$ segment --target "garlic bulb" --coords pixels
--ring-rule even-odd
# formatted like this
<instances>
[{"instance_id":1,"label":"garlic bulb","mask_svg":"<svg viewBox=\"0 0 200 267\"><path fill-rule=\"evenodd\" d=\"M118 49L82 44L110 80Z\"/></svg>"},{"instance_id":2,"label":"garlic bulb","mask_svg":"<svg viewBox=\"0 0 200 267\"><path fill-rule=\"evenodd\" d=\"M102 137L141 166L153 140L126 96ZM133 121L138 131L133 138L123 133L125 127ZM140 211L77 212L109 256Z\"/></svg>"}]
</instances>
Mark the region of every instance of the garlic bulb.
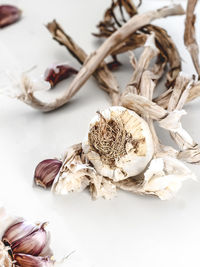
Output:
<instances>
[{"instance_id":1,"label":"garlic bulb","mask_svg":"<svg viewBox=\"0 0 200 267\"><path fill-rule=\"evenodd\" d=\"M115 181L119 181L138 174L144 170L154 154L154 150L152 137L148 126L146 122L134 112L119 106L115 106L107 109L95 116L90 123L88 133L82 144L83 152L99 174Z\"/></svg>"}]
</instances>

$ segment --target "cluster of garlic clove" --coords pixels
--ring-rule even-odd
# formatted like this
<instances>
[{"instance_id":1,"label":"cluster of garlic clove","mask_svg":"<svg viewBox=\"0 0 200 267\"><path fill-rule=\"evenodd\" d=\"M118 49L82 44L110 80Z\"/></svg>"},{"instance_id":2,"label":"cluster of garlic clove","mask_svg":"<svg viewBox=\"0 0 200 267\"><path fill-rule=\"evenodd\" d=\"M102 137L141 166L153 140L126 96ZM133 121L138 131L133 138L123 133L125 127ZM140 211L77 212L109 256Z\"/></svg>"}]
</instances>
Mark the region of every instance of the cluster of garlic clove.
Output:
<instances>
[{"instance_id":1,"label":"cluster of garlic clove","mask_svg":"<svg viewBox=\"0 0 200 267\"><path fill-rule=\"evenodd\" d=\"M2 236L0 243L0 266L9 267L13 266L28 267L49 267L54 266L54 262L52 259L52 254L49 247L49 234L45 229L46 223L39 224L35 224L24 220L15 220L3 231ZM6 216L0 216L0 224L4 229L8 222L7 218L5 219Z\"/></svg>"}]
</instances>

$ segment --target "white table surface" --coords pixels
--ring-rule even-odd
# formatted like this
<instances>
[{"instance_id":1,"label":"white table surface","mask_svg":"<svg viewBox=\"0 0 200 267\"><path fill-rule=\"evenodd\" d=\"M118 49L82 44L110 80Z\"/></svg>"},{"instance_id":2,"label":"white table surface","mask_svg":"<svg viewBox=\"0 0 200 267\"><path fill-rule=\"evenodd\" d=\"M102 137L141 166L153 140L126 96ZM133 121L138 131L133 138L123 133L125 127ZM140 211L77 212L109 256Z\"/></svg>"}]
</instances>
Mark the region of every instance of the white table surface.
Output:
<instances>
[{"instance_id":1,"label":"white table surface","mask_svg":"<svg viewBox=\"0 0 200 267\"><path fill-rule=\"evenodd\" d=\"M92 201L87 191L79 194L70 194L66 196L55 196L48 191L32 187L32 183L34 168L39 161L59 155L70 145L81 141L87 129L88 123L97 110L109 106L109 100L106 94L99 89L92 77L76 95L71 103L56 111L44 114L29 107L19 101L0 95L0 201L13 213L34 220L47 220L52 233L52 247L57 257L61 257L75 250L66 266L87 267L152 267L177 267L200 266L199 248L200 244L200 183L191 181L185 182L182 189L174 199L169 201L162 201L153 197L140 196L120 191L117 197L110 202L103 199ZM52 38L43 25L55 18L63 27L88 53L93 51L99 44L90 33L96 31L95 27L109 3L109 0L56 0L14 0L12 1L0 1L0 3L9 3L17 5L23 10L23 19L18 23L0 31L0 41L20 63L24 69L34 65L38 66L36 73L41 73L50 65L55 62L69 62L79 69L79 64L71 57L64 47L59 46ZM184 16L158 20L154 23L166 28L178 46L183 62L183 71L192 74L194 70L190 57L183 43ZM198 143L200 140L199 110L200 100L195 100L193 104L189 104L185 107L189 114L183 118L183 124ZM117 77L122 88L128 81L132 71L128 62L128 55L120 57L124 65ZM173 2L164 0L156 1L146 0L140 10L144 11L160 7ZM159 134L164 143L173 144L166 132L160 130ZM59 93L71 80L63 82L52 94ZM191 166L199 178L200 166ZM4 67L0 57L0 69ZM181 1L184 7L186 1ZM198 41L200 36L198 28Z\"/></svg>"}]
</instances>

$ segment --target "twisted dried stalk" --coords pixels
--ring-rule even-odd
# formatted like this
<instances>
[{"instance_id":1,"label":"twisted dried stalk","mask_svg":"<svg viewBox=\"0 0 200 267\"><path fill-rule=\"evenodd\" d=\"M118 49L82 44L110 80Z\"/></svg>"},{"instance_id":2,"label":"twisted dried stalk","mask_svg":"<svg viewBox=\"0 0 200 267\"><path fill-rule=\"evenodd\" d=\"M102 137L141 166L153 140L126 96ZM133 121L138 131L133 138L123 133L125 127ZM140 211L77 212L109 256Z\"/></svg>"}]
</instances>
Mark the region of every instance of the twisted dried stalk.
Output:
<instances>
[{"instance_id":1,"label":"twisted dried stalk","mask_svg":"<svg viewBox=\"0 0 200 267\"><path fill-rule=\"evenodd\" d=\"M199 77L200 75L200 71L199 52L199 48L196 40L195 31L195 26L196 15L195 17L194 12L197 2L197 0L188 0L186 14L185 28L184 37L184 42L192 58L193 63Z\"/></svg>"},{"instance_id":2,"label":"twisted dried stalk","mask_svg":"<svg viewBox=\"0 0 200 267\"><path fill-rule=\"evenodd\" d=\"M159 125L164 128L170 131L170 134L181 150L177 155L178 158L191 163L200 164L200 149L199 145L195 142L185 129L183 129L180 120L181 116L185 114L182 109L188 97L191 86L191 80L181 74L177 78L174 88L172 88L172 92L171 96L167 105L167 110L158 105L147 98L143 96L130 93L124 96L121 101L123 106L133 110L142 116L150 119L159 121Z\"/></svg>"},{"instance_id":3,"label":"twisted dried stalk","mask_svg":"<svg viewBox=\"0 0 200 267\"><path fill-rule=\"evenodd\" d=\"M126 39L118 45L112 53L114 56L134 49L143 46L148 36L151 32L155 32L156 45L160 52L158 56L158 60L159 64L164 68L168 61L169 62L170 68L167 75L167 80L166 85L168 88L173 85L178 74L181 70L181 59L178 51L175 44L171 38L163 28L151 24L145 26L141 28ZM117 1L112 3L111 7L107 9L104 15L103 21L101 21L97 27L99 28L99 34L93 34L97 37L104 37L108 38L112 34L121 26L121 21L126 22L123 14L121 10L125 10L127 14L131 17L137 14L137 9L132 1L128 0L128 1ZM121 14L121 18L119 21L117 12L115 12L118 6ZM126 7L127 3L128 2L129 6L129 11Z\"/></svg>"},{"instance_id":4,"label":"twisted dried stalk","mask_svg":"<svg viewBox=\"0 0 200 267\"><path fill-rule=\"evenodd\" d=\"M158 53L158 51L155 46L153 42L154 42L154 36L153 34L148 37L147 41L144 46L145 47L142 54L141 55L134 71L130 81L127 85L124 94L125 94L128 92L132 92L136 94L139 94L139 91L138 91L140 87L141 78L145 70L147 70L151 61L151 59L155 57Z\"/></svg>"},{"instance_id":5,"label":"twisted dried stalk","mask_svg":"<svg viewBox=\"0 0 200 267\"><path fill-rule=\"evenodd\" d=\"M152 21L159 18L175 15L179 15L184 14L184 11L180 5L172 5L154 11L150 11L140 15L136 15L133 17L120 28L115 32L94 52L86 59L81 69L62 96L49 103L44 102L40 100L34 95L34 91L30 87L27 82L24 86L24 94L21 98L21 100L35 108L39 109L45 112L57 109L67 103L78 91L81 87L89 78L96 70L103 61L105 57L112 53L117 45L125 40L129 36L142 27L148 24Z\"/></svg>"},{"instance_id":6,"label":"twisted dried stalk","mask_svg":"<svg viewBox=\"0 0 200 267\"><path fill-rule=\"evenodd\" d=\"M60 45L64 45L67 49L72 55L72 56L76 58L80 64L83 64L85 60L86 60L88 56L84 50L67 34L64 31L61 27L56 21L57 20L53 20L53 21L47 24L47 28L52 35L53 39L57 41ZM93 74L93 75L97 81L100 87L110 95L112 102L113 106L118 104L119 94L118 84L114 76L109 70L104 61L97 69Z\"/></svg>"},{"instance_id":7,"label":"twisted dried stalk","mask_svg":"<svg viewBox=\"0 0 200 267\"><path fill-rule=\"evenodd\" d=\"M178 154L178 158L188 162L189 163L191 163L200 164L200 148L199 146L192 138L187 132L187 131L183 129L180 123L180 118L177 122L177 130L173 131L169 131L172 137L180 148L181 150ZM182 109L184 105L187 100L189 93L191 89L192 80L189 78L185 76L181 75L179 75L176 82L173 92L169 101L168 107L168 111L178 111ZM168 128L168 122L167 117L164 121L166 127Z\"/></svg>"},{"instance_id":8,"label":"twisted dried stalk","mask_svg":"<svg viewBox=\"0 0 200 267\"><path fill-rule=\"evenodd\" d=\"M154 157L145 171L136 177L131 177L125 180L120 181L114 184L120 189L136 193L143 194L153 194L158 196L162 199L168 199L180 188L182 180L194 177L190 170L185 167L180 161L176 159L177 153L172 147L168 147L161 145L158 138L154 127L152 118L150 116L152 113L152 109L148 112L141 114L146 121L147 121L151 131L154 142L155 153ZM124 103L129 100L128 108L135 110L135 100L137 97L146 101L146 103L150 103L151 109L153 104L151 101L156 84L153 80L159 79L159 75L149 70L145 70L142 74L141 79L141 83L137 85L138 87L136 92L138 95L129 92L127 96L123 97ZM143 110L144 104L142 101L138 101L138 106L142 112ZM146 46L145 50L152 52L153 48L152 46ZM135 70L140 69L139 65L141 61L139 60ZM165 119L166 112L163 108L163 116ZM158 117L160 115L160 111L162 111L162 107L157 113ZM148 51L143 51L141 57L148 52ZM154 50L154 55L156 55L157 50L158 49ZM131 96L136 97L131 100ZM138 72L136 71L133 77Z\"/></svg>"},{"instance_id":9,"label":"twisted dried stalk","mask_svg":"<svg viewBox=\"0 0 200 267\"><path fill-rule=\"evenodd\" d=\"M172 87L165 92L159 96L153 99L154 102L165 109L168 107L169 100L171 97L173 91ZM187 103L199 97L200 95L200 82L196 82L194 81L192 85L191 83L191 87L188 96L186 100L186 104Z\"/></svg>"}]
</instances>

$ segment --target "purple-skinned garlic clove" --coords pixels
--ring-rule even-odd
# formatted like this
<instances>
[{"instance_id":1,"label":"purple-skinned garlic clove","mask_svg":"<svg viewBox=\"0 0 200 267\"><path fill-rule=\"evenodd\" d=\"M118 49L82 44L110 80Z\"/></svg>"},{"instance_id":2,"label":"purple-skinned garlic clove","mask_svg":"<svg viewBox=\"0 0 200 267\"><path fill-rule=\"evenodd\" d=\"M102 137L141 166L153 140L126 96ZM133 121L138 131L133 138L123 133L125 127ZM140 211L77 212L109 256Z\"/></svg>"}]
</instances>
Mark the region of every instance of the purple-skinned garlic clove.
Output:
<instances>
[{"instance_id":1,"label":"purple-skinned garlic clove","mask_svg":"<svg viewBox=\"0 0 200 267\"><path fill-rule=\"evenodd\" d=\"M2 240L10 245L10 246L15 242L29 235L33 232L38 229L38 226L35 224L31 223L28 221L20 221L11 225L5 232L3 236Z\"/></svg>"},{"instance_id":2,"label":"purple-skinned garlic clove","mask_svg":"<svg viewBox=\"0 0 200 267\"><path fill-rule=\"evenodd\" d=\"M46 159L39 163L36 167L34 175L34 182L35 180L36 185L41 186L46 189L46 188L51 187L52 184L60 169L62 165L62 162L56 159Z\"/></svg>"},{"instance_id":3,"label":"purple-skinned garlic clove","mask_svg":"<svg viewBox=\"0 0 200 267\"><path fill-rule=\"evenodd\" d=\"M28 255L20 253L16 253L14 256L14 259L20 267L52 267L54 264L53 260L52 262L48 257L39 257L41 256L36 257L31 255Z\"/></svg>"},{"instance_id":4,"label":"purple-skinned garlic clove","mask_svg":"<svg viewBox=\"0 0 200 267\"><path fill-rule=\"evenodd\" d=\"M49 82L50 83L52 88L58 83L63 80L69 78L71 75L79 73L78 72L78 71L69 65L65 64L61 65L61 64L59 65L55 65L50 68L48 68L45 72L45 81Z\"/></svg>"},{"instance_id":5,"label":"purple-skinned garlic clove","mask_svg":"<svg viewBox=\"0 0 200 267\"><path fill-rule=\"evenodd\" d=\"M10 5L0 5L0 28L7 26L16 22L21 18L21 14L22 14L21 10L14 6Z\"/></svg>"},{"instance_id":6,"label":"purple-skinned garlic clove","mask_svg":"<svg viewBox=\"0 0 200 267\"><path fill-rule=\"evenodd\" d=\"M11 247L12 251L13 254L18 253L31 254L29 255L37 256L40 254L47 244L48 240L48 236L46 231L45 229L46 223L44 223L40 225L33 224L28 222L29 221L24 221L13 224L9 227L5 232L2 238L3 242Z\"/></svg>"},{"instance_id":7,"label":"purple-skinned garlic clove","mask_svg":"<svg viewBox=\"0 0 200 267\"><path fill-rule=\"evenodd\" d=\"M45 229L45 227L46 223L43 223L39 228L30 234L20 239L15 242L13 242L11 246L13 254L18 253L28 254L33 256L37 256L41 253L45 246L47 241L47 233Z\"/></svg>"}]
</instances>

